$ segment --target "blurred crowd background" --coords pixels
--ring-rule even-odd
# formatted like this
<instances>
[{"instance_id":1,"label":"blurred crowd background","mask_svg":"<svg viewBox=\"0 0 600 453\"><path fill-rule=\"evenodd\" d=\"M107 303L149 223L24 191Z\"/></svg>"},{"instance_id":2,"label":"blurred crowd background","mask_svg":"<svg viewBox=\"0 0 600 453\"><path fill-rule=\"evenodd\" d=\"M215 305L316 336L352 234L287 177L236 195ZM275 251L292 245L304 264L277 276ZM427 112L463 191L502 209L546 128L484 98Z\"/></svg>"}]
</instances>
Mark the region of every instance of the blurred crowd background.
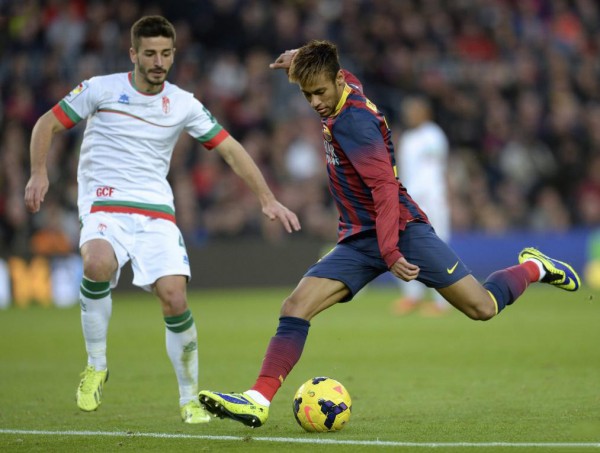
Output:
<instances>
[{"instance_id":1,"label":"blurred crowd background","mask_svg":"<svg viewBox=\"0 0 600 453\"><path fill-rule=\"evenodd\" d=\"M336 239L336 215L328 193L319 119L283 72L270 70L267 65L282 52L314 39L330 39L338 44L342 65L362 79L366 94L386 115L396 138L403 130L399 105L410 94L424 94L434 106L435 120L445 130L451 145L449 173L453 231L459 232L480 231L498 234L517 229L562 232L576 227L600 227L600 4L594 0L278 0L181 0L177 1L91 0L0 0L0 255L40 253L59 254L77 250L78 230L76 169L83 124L56 138L48 160L51 187L41 212L32 217L23 206L23 193L29 174L29 136L35 121L81 81L99 74L129 71L130 25L144 14L163 14L173 22L177 30L176 61L168 80L194 93L255 158L280 200L300 215L304 235L329 241ZM184 135L176 147L170 175L175 194L178 223L190 246L199 246L211 238L249 236L280 242L285 235L279 224L265 222L254 197L218 156Z\"/></svg>"}]
</instances>

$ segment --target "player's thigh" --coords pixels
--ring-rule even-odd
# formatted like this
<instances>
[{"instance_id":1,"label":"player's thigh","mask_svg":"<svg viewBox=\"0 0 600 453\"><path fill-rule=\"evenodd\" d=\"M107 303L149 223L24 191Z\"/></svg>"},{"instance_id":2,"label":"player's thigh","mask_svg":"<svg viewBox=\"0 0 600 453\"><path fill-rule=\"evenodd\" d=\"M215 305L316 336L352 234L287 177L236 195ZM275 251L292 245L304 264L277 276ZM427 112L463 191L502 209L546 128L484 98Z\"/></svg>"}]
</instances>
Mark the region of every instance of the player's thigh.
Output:
<instances>
[{"instance_id":1,"label":"player's thigh","mask_svg":"<svg viewBox=\"0 0 600 453\"><path fill-rule=\"evenodd\" d=\"M80 252L83 260L84 274L87 278L97 281L111 281L111 287L115 287L119 278L120 268L129 260L127 248L131 248L133 225L125 216L117 216L104 213L93 213L81 217L82 227L80 233Z\"/></svg>"},{"instance_id":2,"label":"player's thigh","mask_svg":"<svg viewBox=\"0 0 600 453\"><path fill-rule=\"evenodd\" d=\"M405 231L401 232L399 240L399 247L408 262L419 266L420 270L417 280L432 288L446 288L458 282L471 273L469 270L447 243L440 239L429 224L415 222L407 225Z\"/></svg>"},{"instance_id":3,"label":"player's thigh","mask_svg":"<svg viewBox=\"0 0 600 453\"><path fill-rule=\"evenodd\" d=\"M191 277L188 254L180 231L174 223L167 220L146 218L138 215L137 220L138 224L135 245L131 253L132 257L132 267L134 275L133 284L148 291L160 278L168 276L184 276L188 281Z\"/></svg>"},{"instance_id":4,"label":"player's thigh","mask_svg":"<svg viewBox=\"0 0 600 453\"><path fill-rule=\"evenodd\" d=\"M489 319L496 314L496 310L494 302L487 290L471 275L467 275L458 281L447 287L437 289L438 292L451 304L472 319L482 320Z\"/></svg>"},{"instance_id":5,"label":"player's thigh","mask_svg":"<svg viewBox=\"0 0 600 453\"><path fill-rule=\"evenodd\" d=\"M281 311L281 316L290 316L297 317L309 320L322 311L347 298L350 294L349 288L341 281L327 278L313 277L304 277L300 281L296 288L284 301Z\"/></svg>"},{"instance_id":6,"label":"player's thigh","mask_svg":"<svg viewBox=\"0 0 600 453\"><path fill-rule=\"evenodd\" d=\"M387 266L381 256L375 232L369 232L348 239L338 244L308 269L304 277L315 277L339 282L348 289L343 298L338 302L348 302L366 285L381 274L388 271Z\"/></svg>"}]
</instances>

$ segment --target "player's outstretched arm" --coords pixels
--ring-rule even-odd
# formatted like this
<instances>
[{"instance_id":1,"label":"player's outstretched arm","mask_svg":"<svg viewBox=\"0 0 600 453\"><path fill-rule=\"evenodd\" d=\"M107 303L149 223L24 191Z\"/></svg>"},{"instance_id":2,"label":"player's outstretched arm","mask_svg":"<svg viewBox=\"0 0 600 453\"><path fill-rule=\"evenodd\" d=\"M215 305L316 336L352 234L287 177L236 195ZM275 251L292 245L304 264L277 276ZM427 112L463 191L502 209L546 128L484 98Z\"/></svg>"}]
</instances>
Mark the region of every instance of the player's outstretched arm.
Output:
<instances>
[{"instance_id":1,"label":"player's outstretched arm","mask_svg":"<svg viewBox=\"0 0 600 453\"><path fill-rule=\"evenodd\" d=\"M34 213L39 210L47 192L49 187L49 183L46 164L47 159L47 155L51 145L53 135L60 131L65 130L65 128L50 110L40 117L33 128L30 145L31 173L30 178L26 186L24 199L27 208Z\"/></svg>"},{"instance_id":2,"label":"player's outstretched arm","mask_svg":"<svg viewBox=\"0 0 600 453\"><path fill-rule=\"evenodd\" d=\"M230 136L215 148L237 175L241 177L256 195L261 203L263 213L271 220L279 219L288 233L298 231L302 228L296 215L277 200L267 184L260 170L250 156L239 142Z\"/></svg>"}]
</instances>

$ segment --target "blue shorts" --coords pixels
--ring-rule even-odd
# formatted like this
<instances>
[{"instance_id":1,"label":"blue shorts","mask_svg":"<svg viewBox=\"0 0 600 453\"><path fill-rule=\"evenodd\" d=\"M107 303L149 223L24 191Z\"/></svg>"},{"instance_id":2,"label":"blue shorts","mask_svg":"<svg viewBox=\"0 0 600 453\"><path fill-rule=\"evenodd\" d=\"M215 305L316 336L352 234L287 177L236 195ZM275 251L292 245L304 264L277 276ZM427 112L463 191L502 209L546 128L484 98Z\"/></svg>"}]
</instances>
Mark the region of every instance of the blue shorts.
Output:
<instances>
[{"instance_id":1,"label":"blue shorts","mask_svg":"<svg viewBox=\"0 0 600 453\"><path fill-rule=\"evenodd\" d=\"M332 250L313 265L305 272L305 277L318 277L339 280L347 286L352 294L341 302L350 301L360 289L380 275L389 270L381 255L375 231L369 231L349 238L337 244ZM417 280L429 287L436 288L443 288L449 286L471 273L449 246L437 236L431 225L420 222L409 222L404 231L400 231L399 242L399 249L408 262L419 266L420 270Z\"/></svg>"}]
</instances>

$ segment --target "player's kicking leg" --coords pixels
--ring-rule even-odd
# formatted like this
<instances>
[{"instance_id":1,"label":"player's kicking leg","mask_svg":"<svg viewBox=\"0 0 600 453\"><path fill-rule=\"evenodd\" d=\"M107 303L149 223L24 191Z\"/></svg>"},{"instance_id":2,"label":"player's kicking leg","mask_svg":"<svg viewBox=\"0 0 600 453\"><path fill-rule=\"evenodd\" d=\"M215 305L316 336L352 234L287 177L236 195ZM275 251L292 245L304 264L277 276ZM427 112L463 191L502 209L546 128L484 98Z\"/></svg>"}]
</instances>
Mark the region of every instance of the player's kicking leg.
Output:
<instances>
[{"instance_id":1,"label":"player's kicking leg","mask_svg":"<svg viewBox=\"0 0 600 453\"><path fill-rule=\"evenodd\" d=\"M437 289L449 302L472 319L481 320L490 319L516 300L526 289L531 283L538 282L547 283L567 291L576 291L580 286L580 278L573 268L567 263L551 258L534 248L526 248L519 253L519 264L492 273L481 286L470 274L448 287Z\"/></svg>"}]
</instances>

